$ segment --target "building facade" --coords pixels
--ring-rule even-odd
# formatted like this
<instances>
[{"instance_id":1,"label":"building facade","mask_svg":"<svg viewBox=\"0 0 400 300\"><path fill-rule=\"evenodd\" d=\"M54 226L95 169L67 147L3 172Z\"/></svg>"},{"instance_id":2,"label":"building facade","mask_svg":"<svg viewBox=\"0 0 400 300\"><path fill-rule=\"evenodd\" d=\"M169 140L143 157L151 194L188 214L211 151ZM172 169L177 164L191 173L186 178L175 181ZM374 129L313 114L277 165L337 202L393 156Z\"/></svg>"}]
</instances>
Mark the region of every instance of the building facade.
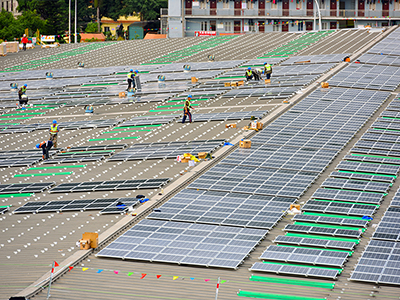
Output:
<instances>
[{"instance_id":1,"label":"building facade","mask_svg":"<svg viewBox=\"0 0 400 300\"><path fill-rule=\"evenodd\" d=\"M14 0L0 0L1 3L0 10L4 9L5 11L12 12L14 16L19 15L21 14L17 11L18 3L18 1Z\"/></svg>"},{"instance_id":2,"label":"building facade","mask_svg":"<svg viewBox=\"0 0 400 300\"><path fill-rule=\"evenodd\" d=\"M378 27L393 25L400 21L400 0L194 0L169 0L168 15L168 37L193 36L199 32L210 32L218 34L240 34L252 32L295 31L318 30L318 5L321 17L322 29L354 28L367 26Z\"/></svg>"}]
</instances>

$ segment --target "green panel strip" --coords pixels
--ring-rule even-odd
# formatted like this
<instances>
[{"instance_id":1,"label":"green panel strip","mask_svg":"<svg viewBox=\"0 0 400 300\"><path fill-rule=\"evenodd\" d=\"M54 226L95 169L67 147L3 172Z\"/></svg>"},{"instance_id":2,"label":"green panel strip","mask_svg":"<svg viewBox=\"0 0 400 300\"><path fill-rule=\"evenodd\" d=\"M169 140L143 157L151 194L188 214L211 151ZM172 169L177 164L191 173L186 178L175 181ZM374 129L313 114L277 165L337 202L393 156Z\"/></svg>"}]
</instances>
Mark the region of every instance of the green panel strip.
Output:
<instances>
[{"instance_id":1,"label":"green panel strip","mask_svg":"<svg viewBox=\"0 0 400 300\"><path fill-rule=\"evenodd\" d=\"M179 108L181 109L167 109L153 110L149 110L149 112L153 112L168 111L176 111L183 110L183 108Z\"/></svg>"},{"instance_id":2,"label":"green panel strip","mask_svg":"<svg viewBox=\"0 0 400 300\"><path fill-rule=\"evenodd\" d=\"M0 194L0 198L21 197L29 197L33 195L33 193L16 193L14 194Z\"/></svg>"},{"instance_id":3,"label":"green panel strip","mask_svg":"<svg viewBox=\"0 0 400 300\"><path fill-rule=\"evenodd\" d=\"M52 173L43 173L25 174L17 174L13 176L15 177L30 177L45 176L62 175L70 175L74 173L72 172L56 172Z\"/></svg>"},{"instance_id":4,"label":"green panel strip","mask_svg":"<svg viewBox=\"0 0 400 300\"><path fill-rule=\"evenodd\" d=\"M275 277L259 276L253 275L250 277L250 281L267 282L273 283L286 284L304 286L315 287L320 288L333 289L335 285L335 283L321 282L306 280L296 279L285 278Z\"/></svg>"},{"instance_id":5,"label":"green panel strip","mask_svg":"<svg viewBox=\"0 0 400 300\"><path fill-rule=\"evenodd\" d=\"M349 219L362 220L362 217L349 216L345 215L326 214L320 213L304 212L303 214L306 215L322 216L327 217L341 218L345 219Z\"/></svg>"},{"instance_id":6,"label":"green panel strip","mask_svg":"<svg viewBox=\"0 0 400 300\"><path fill-rule=\"evenodd\" d=\"M80 86L84 87L97 86L106 86L113 85L117 85L120 83L100 83L98 84L84 84Z\"/></svg>"},{"instance_id":7,"label":"green panel strip","mask_svg":"<svg viewBox=\"0 0 400 300\"><path fill-rule=\"evenodd\" d=\"M393 129L389 129L377 128L372 128L375 130L390 131L394 131L399 132L400 130Z\"/></svg>"},{"instance_id":8,"label":"green panel strip","mask_svg":"<svg viewBox=\"0 0 400 300\"><path fill-rule=\"evenodd\" d=\"M173 107L177 107L182 108L184 107L180 104L175 104L177 105L167 105L157 106L157 108L162 108ZM191 104L191 106L198 106L201 104Z\"/></svg>"},{"instance_id":9,"label":"green panel strip","mask_svg":"<svg viewBox=\"0 0 400 300\"><path fill-rule=\"evenodd\" d=\"M274 300L325 300L325 298L319 298L309 297L299 296L289 295L277 294L265 293L246 291L242 291L242 290L237 293L238 296L245 297Z\"/></svg>"},{"instance_id":10,"label":"green panel strip","mask_svg":"<svg viewBox=\"0 0 400 300\"><path fill-rule=\"evenodd\" d=\"M273 262L269 262L263 261L263 263L268 264L286 265L293 266L301 267L314 268L321 269L336 270L340 272L341 273L343 269L339 268L320 267L309 265L295 264L287 263Z\"/></svg>"},{"instance_id":11,"label":"green panel strip","mask_svg":"<svg viewBox=\"0 0 400 300\"><path fill-rule=\"evenodd\" d=\"M134 139L138 139L140 137L136 137L137 136L133 137L121 137L107 138L103 138L89 139L89 141L101 141L116 140Z\"/></svg>"},{"instance_id":12,"label":"green panel strip","mask_svg":"<svg viewBox=\"0 0 400 300\"><path fill-rule=\"evenodd\" d=\"M102 133L103 134L114 133L129 132L134 132L147 131L149 132L153 130L151 129L138 129L136 130L113 130Z\"/></svg>"},{"instance_id":13,"label":"green panel strip","mask_svg":"<svg viewBox=\"0 0 400 300\"><path fill-rule=\"evenodd\" d=\"M330 200L318 199L314 199L312 200L326 202L340 203L355 204L359 205L376 206L378 208L381 206L377 204L360 203L356 202L337 201Z\"/></svg>"},{"instance_id":14,"label":"green panel strip","mask_svg":"<svg viewBox=\"0 0 400 300\"><path fill-rule=\"evenodd\" d=\"M382 174L374 173L359 172L355 171L348 171L340 170L337 172L348 173L360 174L369 175L375 175L379 176L390 177L397 178L397 176L393 175Z\"/></svg>"},{"instance_id":15,"label":"green panel strip","mask_svg":"<svg viewBox=\"0 0 400 300\"><path fill-rule=\"evenodd\" d=\"M14 118L0 118L0 120L5 120L3 121L8 120L20 120L29 119L33 117L16 117Z\"/></svg>"},{"instance_id":16,"label":"green panel strip","mask_svg":"<svg viewBox=\"0 0 400 300\"><path fill-rule=\"evenodd\" d=\"M380 158L389 159L393 159L400 160L400 158L398 157L381 156L375 155L358 154L356 154L352 153L351 156L356 156L367 157Z\"/></svg>"},{"instance_id":17,"label":"green panel strip","mask_svg":"<svg viewBox=\"0 0 400 300\"><path fill-rule=\"evenodd\" d=\"M79 165L63 166L55 166L39 167L34 167L27 169L30 170L41 170L52 169L56 169L73 168L78 168L85 167L88 165L84 164L86 165Z\"/></svg>"},{"instance_id":18,"label":"green panel strip","mask_svg":"<svg viewBox=\"0 0 400 300\"><path fill-rule=\"evenodd\" d=\"M156 124L152 125L141 125L121 127L121 124L120 127L116 127L113 129L118 129L133 128L151 127L158 127L164 125L162 124Z\"/></svg>"},{"instance_id":19,"label":"green panel strip","mask_svg":"<svg viewBox=\"0 0 400 300\"><path fill-rule=\"evenodd\" d=\"M363 231L363 232L367 229L363 228L351 227L346 226L334 225L320 224L312 223L298 222L293 223L296 225L309 226L315 227L330 228L341 229L359 231L357 230L362 229Z\"/></svg>"},{"instance_id":20,"label":"green panel strip","mask_svg":"<svg viewBox=\"0 0 400 300\"><path fill-rule=\"evenodd\" d=\"M350 257L352 255L354 251L343 250L337 249L325 249L325 248L322 250L326 251L341 252L345 252L349 254ZM314 249L314 250L317 248L313 247L303 247L292 245L286 245L276 244L280 247L288 247L295 248L310 249Z\"/></svg>"},{"instance_id":21,"label":"green panel strip","mask_svg":"<svg viewBox=\"0 0 400 300\"><path fill-rule=\"evenodd\" d=\"M357 239L353 239L343 238L324 236L314 235L310 236L309 234L288 233L286 233L286 236L292 236L306 238L318 239L325 240L334 240L348 242L355 242L353 243L359 244L359 240Z\"/></svg>"}]
</instances>

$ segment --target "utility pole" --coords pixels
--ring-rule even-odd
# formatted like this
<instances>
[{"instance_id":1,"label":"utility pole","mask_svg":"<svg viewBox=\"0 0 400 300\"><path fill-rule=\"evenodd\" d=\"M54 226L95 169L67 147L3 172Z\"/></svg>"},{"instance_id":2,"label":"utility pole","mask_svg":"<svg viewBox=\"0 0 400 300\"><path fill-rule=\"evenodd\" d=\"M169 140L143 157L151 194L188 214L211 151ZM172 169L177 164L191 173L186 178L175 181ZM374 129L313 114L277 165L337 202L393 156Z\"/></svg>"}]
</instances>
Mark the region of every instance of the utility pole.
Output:
<instances>
[{"instance_id":1,"label":"utility pole","mask_svg":"<svg viewBox=\"0 0 400 300\"><path fill-rule=\"evenodd\" d=\"M77 0L75 0L75 40L74 40L76 44L77 42Z\"/></svg>"}]
</instances>

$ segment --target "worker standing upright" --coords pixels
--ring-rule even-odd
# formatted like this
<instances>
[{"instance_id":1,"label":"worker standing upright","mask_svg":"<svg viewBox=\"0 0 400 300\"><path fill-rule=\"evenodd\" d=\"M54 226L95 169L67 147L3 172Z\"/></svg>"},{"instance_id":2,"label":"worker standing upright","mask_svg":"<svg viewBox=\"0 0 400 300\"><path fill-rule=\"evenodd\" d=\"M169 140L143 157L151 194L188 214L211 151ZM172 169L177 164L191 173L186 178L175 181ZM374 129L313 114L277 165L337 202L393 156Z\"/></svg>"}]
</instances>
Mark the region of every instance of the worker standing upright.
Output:
<instances>
[{"instance_id":1,"label":"worker standing upright","mask_svg":"<svg viewBox=\"0 0 400 300\"><path fill-rule=\"evenodd\" d=\"M266 63L264 63L264 72L266 76L266 79L270 80L269 79L271 78L272 70L272 66L270 64Z\"/></svg>"},{"instance_id":2,"label":"worker standing upright","mask_svg":"<svg viewBox=\"0 0 400 300\"><path fill-rule=\"evenodd\" d=\"M58 125L56 120L53 120L53 122L51 126L50 127L50 136L49 140L53 142L54 148L57 148L57 143L59 128L58 130Z\"/></svg>"},{"instance_id":3,"label":"worker standing upright","mask_svg":"<svg viewBox=\"0 0 400 300\"><path fill-rule=\"evenodd\" d=\"M36 145L36 148L41 148L43 152L43 159L48 159L49 157L49 152L53 145L53 142L49 140L48 141L44 141L39 144Z\"/></svg>"},{"instance_id":4,"label":"worker standing upright","mask_svg":"<svg viewBox=\"0 0 400 300\"><path fill-rule=\"evenodd\" d=\"M182 124L184 124L186 120L186 117L189 117L189 123L192 123L192 116L190 110L191 109L193 108L194 109L191 105L191 103L192 95L188 95L186 102L185 100L184 108L184 112L182 122Z\"/></svg>"},{"instance_id":5,"label":"worker standing upright","mask_svg":"<svg viewBox=\"0 0 400 300\"><path fill-rule=\"evenodd\" d=\"M26 34L23 34L23 36L21 40L21 41L23 45L23 51L26 51L26 46L28 42L28 37L27 39Z\"/></svg>"},{"instance_id":6,"label":"worker standing upright","mask_svg":"<svg viewBox=\"0 0 400 300\"><path fill-rule=\"evenodd\" d=\"M248 81L252 79L253 79L253 73L251 67L248 67L247 71L245 72L245 76L247 80Z\"/></svg>"}]
</instances>

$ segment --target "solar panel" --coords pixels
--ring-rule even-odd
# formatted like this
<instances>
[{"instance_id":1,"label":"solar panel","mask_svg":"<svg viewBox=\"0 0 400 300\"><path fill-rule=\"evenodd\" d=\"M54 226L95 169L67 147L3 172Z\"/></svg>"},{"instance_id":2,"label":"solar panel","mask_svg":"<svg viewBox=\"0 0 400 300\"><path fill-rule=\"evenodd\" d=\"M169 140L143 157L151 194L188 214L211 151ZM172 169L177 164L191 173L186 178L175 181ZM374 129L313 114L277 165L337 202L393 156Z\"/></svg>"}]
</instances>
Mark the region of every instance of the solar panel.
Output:
<instances>
[{"instance_id":1,"label":"solar panel","mask_svg":"<svg viewBox=\"0 0 400 300\"><path fill-rule=\"evenodd\" d=\"M372 216L375 212L377 208L375 205L369 205L353 203L339 203L334 201L324 200L308 200L304 206L303 204L302 211L306 211L322 213L330 213L347 215L358 216Z\"/></svg>"},{"instance_id":2,"label":"solar panel","mask_svg":"<svg viewBox=\"0 0 400 300\"><path fill-rule=\"evenodd\" d=\"M216 139L214 140L208 140L186 141L175 142L161 143L148 143L134 144L129 148L114 155L109 161L122 161L137 160L150 159L171 158L175 158L179 155L183 155L183 153L196 153L203 152L212 153L226 141L222 139Z\"/></svg>"},{"instance_id":3,"label":"solar panel","mask_svg":"<svg viewBox=\"0 0 400 300\"><path fill-rule=\"evenodd\" d=\"M390 187L390 183L384 183L367 181L359 180L350 180L335 178L328 178L322 183L321 187L328 188L346 189L351 190L358 190L362 191L375 192L386 193Z\"/></svg>"},{"instance_id":4,"label":"solar panel","mask_svg":"<svg viewBox=\"0 0 400 300\"><path fill-rule=\"evenodd\" d=\"M150 220L146 219L137 224L115 241L99 252L96 256L103 257L115 257L127 259L153 261L174 263L203 266L229 268L236 269L253 249L254 246L240 247L236 253L231 243L235 241L239 242L249 240L254 240L255 245L266 235L268 231L245 228L228 228L233 237L226 238L222 237L215 238L211 237L217 233L224 233L225 227L211 225L193 224ZM167 234L161 234L164 230L175 230L175 235ZM147 235L141 239L136 239L136 237L140 237L143 232ZM185 242L186 245L182 252L181 242Z\"/></svg>"},{"instance_id":5,"label":"solar panel","mask_svg":"<svg viewBox=\"0 0 400 300\"><path fill-rule=\"evenodd\" d=\"M311 236L307 238L295 236L287 236L280 235L282 236L277 236L273 242L280 244L285 244L303 246L308 246L326 248L335 249L339 249L352 250L356 246L356 242L331 240L324 238L325 239L320 239L316 237L314 238Z\"/></svg>"},{"instance_id":6,"label":"solar panel","mask_svg":"<svg viewBox=\"0 0 400 300\"><path fill-rule=\"evenodd\" d=\"M354 219L339 217L341 216L324 216L318 215L302 214L298 214L293 217L294 222L295 221L302 221L315 223L320 224L327 224L342 225L347 226L366 227L368 223L368 220L364 220L361 218L354 218Z\"/></svg>"},{"instance_id":7,"label":"solar panel","mask_svg":"<svg viewBox=\"0 0 400 300\"><path fill-rule=\"evenodd\" d=\"M349 171L366 172L370 173L374 173L378 175L381 174L395 175L399 172L400 168L399 166L389 165L385 165L373 163L355 162L347 161L343 161L338 164L339 165L335 168L339 170Z\"/></svg>"},{"instance_id":8,"label":"solar panel","mask_svg":"<svg viewBox=\"0 0 400 300\"><path fill-rule=\"evenodd\" d=\"M298 275L307 277L311 277L335 279L340 273L340 269L325 269L312 267L300 266L290 266L283 264L272 264L256 262L250 269L250 271L255 271L271 273L275 273L281 275Z\"/></svg>"},{"instance_id":9,"label":"solar panel","mask_svg":"<svg viewBox=\"0 0 400 300\"><path fill-rule=\"evenodd\" d=\"M345 171L334 171L329 175L335 178L340 178L356 180L364 180L380 182L385 182L390 183L394 182L395 177L390 176L378 175L367 174L347 172Z\"/></svg>"},{"instance_id":10,"label":"solar panel","mask_svg":"<svg viewBox=\"0 0 400 300\"><path fill-rule=\"evenodd\" d=\"M348 190L331 189L327 188L324 189L320 188L312 195L312 199L323 199L341 201L355 202L360 203L364 203L379 204L383 199L384 195L383 193L363 192Z\"/></svg>"},{"instance_id":11,"label":"solar panel","mask_svg":"<svg viewBox=\"0 0 400 300\"><path fill-rule=\"evenodd\" d=\"M8 184L4 184L0 185L0 194L6 194L25 193L39 193L44 191L50 188L56 184L55 182L48 182L46 183L28 183Z\"/></svg>"},{"instance_id":12,"label":"solar panel","mask_svg":"<svg viewBox=\"0 0 400 300\"><path fill-rule=\"evenodd\" d=\"M113 181L91 182L80 182L72 184L61 184L57 186L49 191L51 193L80 192L91 191L123 190L126 189L130 189L134 190L139 189L155 189L159 188L164 185L169 181L169 178L158 178L156 179L146 179L145 181L139 180L129 180Z\"/></svg>"}]
</instances>

